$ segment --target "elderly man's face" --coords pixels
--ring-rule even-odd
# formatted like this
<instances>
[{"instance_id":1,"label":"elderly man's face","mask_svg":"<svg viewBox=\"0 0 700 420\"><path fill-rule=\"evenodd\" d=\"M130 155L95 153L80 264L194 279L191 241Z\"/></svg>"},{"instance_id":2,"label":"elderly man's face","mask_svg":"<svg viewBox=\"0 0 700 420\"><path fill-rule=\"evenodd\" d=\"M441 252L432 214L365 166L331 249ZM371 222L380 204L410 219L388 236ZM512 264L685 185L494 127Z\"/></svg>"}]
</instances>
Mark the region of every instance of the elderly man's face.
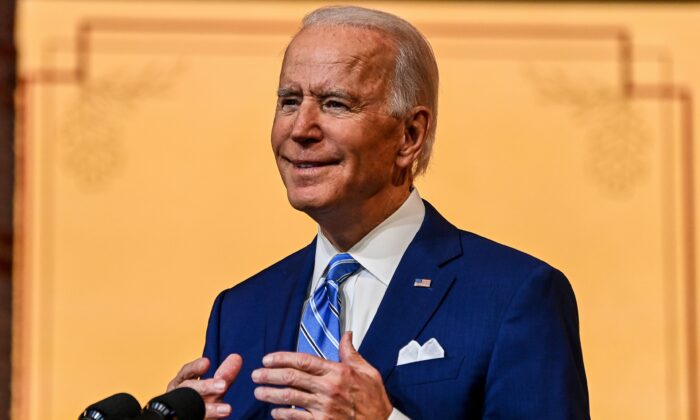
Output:
<instances>
[{"instance_id":1,"label":"elderly man's face","mask_svg":"<svg viewBox=\"0 0 700 420\"><path fill-rule=\"evenodd\" d=\"M360 28L326 26L310 28L297 35L287 50L280 77L278 102L271 137L274 154L292 206L313 216L340 209L360 210L368 207L386 205L381 202L389 196L398 148L405 131L402 121L389 115L387 103L393 74L394 47L392 43L378 32Z\"/></svg>"}]
</instances>

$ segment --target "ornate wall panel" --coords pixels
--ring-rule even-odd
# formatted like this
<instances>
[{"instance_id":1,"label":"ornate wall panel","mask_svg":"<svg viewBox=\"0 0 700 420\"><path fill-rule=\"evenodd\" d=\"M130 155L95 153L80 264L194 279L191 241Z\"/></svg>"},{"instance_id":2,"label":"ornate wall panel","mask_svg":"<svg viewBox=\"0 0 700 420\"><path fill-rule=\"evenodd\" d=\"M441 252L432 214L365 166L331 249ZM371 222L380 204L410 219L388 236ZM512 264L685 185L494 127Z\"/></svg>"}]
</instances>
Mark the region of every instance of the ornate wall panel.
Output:
<instances>
[{"instance_id":1,"label":"ornate wall panel","mask_svg":"<svg viewBox=\"0 0 700 420\"><path fill-rule=\"evenodd\" d=\"M18 255L17 275L15 412L18 418L69 419L89 402L124 389L145 400L161 391L180 365L200 354L210 303L218 293L312 240L315 226L288 206L268 144L281 54L300 17L317 3L77 2L26 1L20 4L21 79L20 104ZM700 62L695 53L699 34L696 5L645 5L401 3L374 4L403 16L421 27L434 45L441 71L440 124L432 169L418 184L421 194L458 225L535 254L565 271L576 290L594 419L698 419L698 369L696 243L697 150L692 126L699 116L692 103L699 86Z\"/></svg>"}]
</instances>

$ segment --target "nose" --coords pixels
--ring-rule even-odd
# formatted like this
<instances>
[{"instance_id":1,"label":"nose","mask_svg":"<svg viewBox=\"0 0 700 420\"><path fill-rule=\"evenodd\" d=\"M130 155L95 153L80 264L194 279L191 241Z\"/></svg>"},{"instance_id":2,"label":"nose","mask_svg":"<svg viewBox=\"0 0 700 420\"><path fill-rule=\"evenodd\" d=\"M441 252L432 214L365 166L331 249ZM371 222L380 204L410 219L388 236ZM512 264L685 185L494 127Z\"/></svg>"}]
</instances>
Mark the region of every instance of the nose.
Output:
<instances>
[{"instance_id":1,"label":"nose","mask_svg":"<svg viewBox=\"0 0 700 420\"><path fill-rule=\"evenodd\" d=\"M319 119L320 115L319 109L315 101L306 99L300 104L295 115L291 135L293 141L302 143L317 142L323 138Z\"/></svg>"}]
</instances>

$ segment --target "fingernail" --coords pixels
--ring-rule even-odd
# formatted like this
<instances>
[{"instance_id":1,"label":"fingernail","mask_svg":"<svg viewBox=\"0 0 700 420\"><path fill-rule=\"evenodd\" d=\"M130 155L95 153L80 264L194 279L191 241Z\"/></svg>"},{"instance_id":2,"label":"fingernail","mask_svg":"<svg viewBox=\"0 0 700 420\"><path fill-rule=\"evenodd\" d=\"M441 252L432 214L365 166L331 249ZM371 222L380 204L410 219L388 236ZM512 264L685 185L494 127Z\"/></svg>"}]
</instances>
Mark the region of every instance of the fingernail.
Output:
<instances>
[{"instance_id":1,"label":"fingernail","mask_svg":"<svg viewBox=\"0 0 700 420\"><path fill-rule=\"evenodd\" d=\"M219 405L216 410L218 414L228 414L230 411L230 406L226 405Z\"/></svg>"},{"instance_id":2,"label":"fingernail","mask_svg":"<svg viewBox=\"0 0 700 420\"><path fill-rule=\"evenodd\" d=\"M251 376L253 380L257 380L259 379L261 374L259 370L257 370L257 369L253 371Z\"/></svg>"},{"instance_id":3,"label":"fingernail","mask_svg":"<svg viewBox=\"0 0 700 420\"><path fill-rule=\"evenodd\" d=\"M266 355L262 360L262 362L265 366L273 361L273 356L271 355Z\"/></svg>"},{"instance_id":4,"label":"fingernail","mask_svg":"<svg viewBox=\"0 0 700 420\"><path fill-rule=\"evenodd\" d=\"M215 390L219 391L223 391L225 389L226 385L225 381L221 380L218 380L214 382L214 386Z\"/></svg>"}]
</instances>

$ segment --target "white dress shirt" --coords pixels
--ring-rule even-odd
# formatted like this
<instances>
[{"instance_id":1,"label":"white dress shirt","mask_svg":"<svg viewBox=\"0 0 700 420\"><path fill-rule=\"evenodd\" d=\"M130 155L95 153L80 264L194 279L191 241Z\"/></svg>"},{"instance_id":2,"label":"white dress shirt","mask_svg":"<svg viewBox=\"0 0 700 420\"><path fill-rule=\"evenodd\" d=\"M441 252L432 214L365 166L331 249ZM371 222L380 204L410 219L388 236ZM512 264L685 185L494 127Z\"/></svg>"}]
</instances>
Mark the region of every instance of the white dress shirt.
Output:
<instances>
[{"instance_id":1,"label":"white dress shirt","mask_svg":"<svg viewBox=\"0 0 700 420\"><path fill-rule=\"evenodd\" d=\"M425 214L425 206L415 187L407 199L395 212L376 227L347 252L363 267L344 281L340 288L343 303L341 315L341 331L353 331L353 347L359 348L376 313L382 299L404 253L420 228ZM316 244L315 263L311 286L307 298L308 299L325 278L325 270L332 257L341 252L337 250L319 229ZM389 419L406 419L406 417L395 409Z\"/></svg>"}]
</instances>

